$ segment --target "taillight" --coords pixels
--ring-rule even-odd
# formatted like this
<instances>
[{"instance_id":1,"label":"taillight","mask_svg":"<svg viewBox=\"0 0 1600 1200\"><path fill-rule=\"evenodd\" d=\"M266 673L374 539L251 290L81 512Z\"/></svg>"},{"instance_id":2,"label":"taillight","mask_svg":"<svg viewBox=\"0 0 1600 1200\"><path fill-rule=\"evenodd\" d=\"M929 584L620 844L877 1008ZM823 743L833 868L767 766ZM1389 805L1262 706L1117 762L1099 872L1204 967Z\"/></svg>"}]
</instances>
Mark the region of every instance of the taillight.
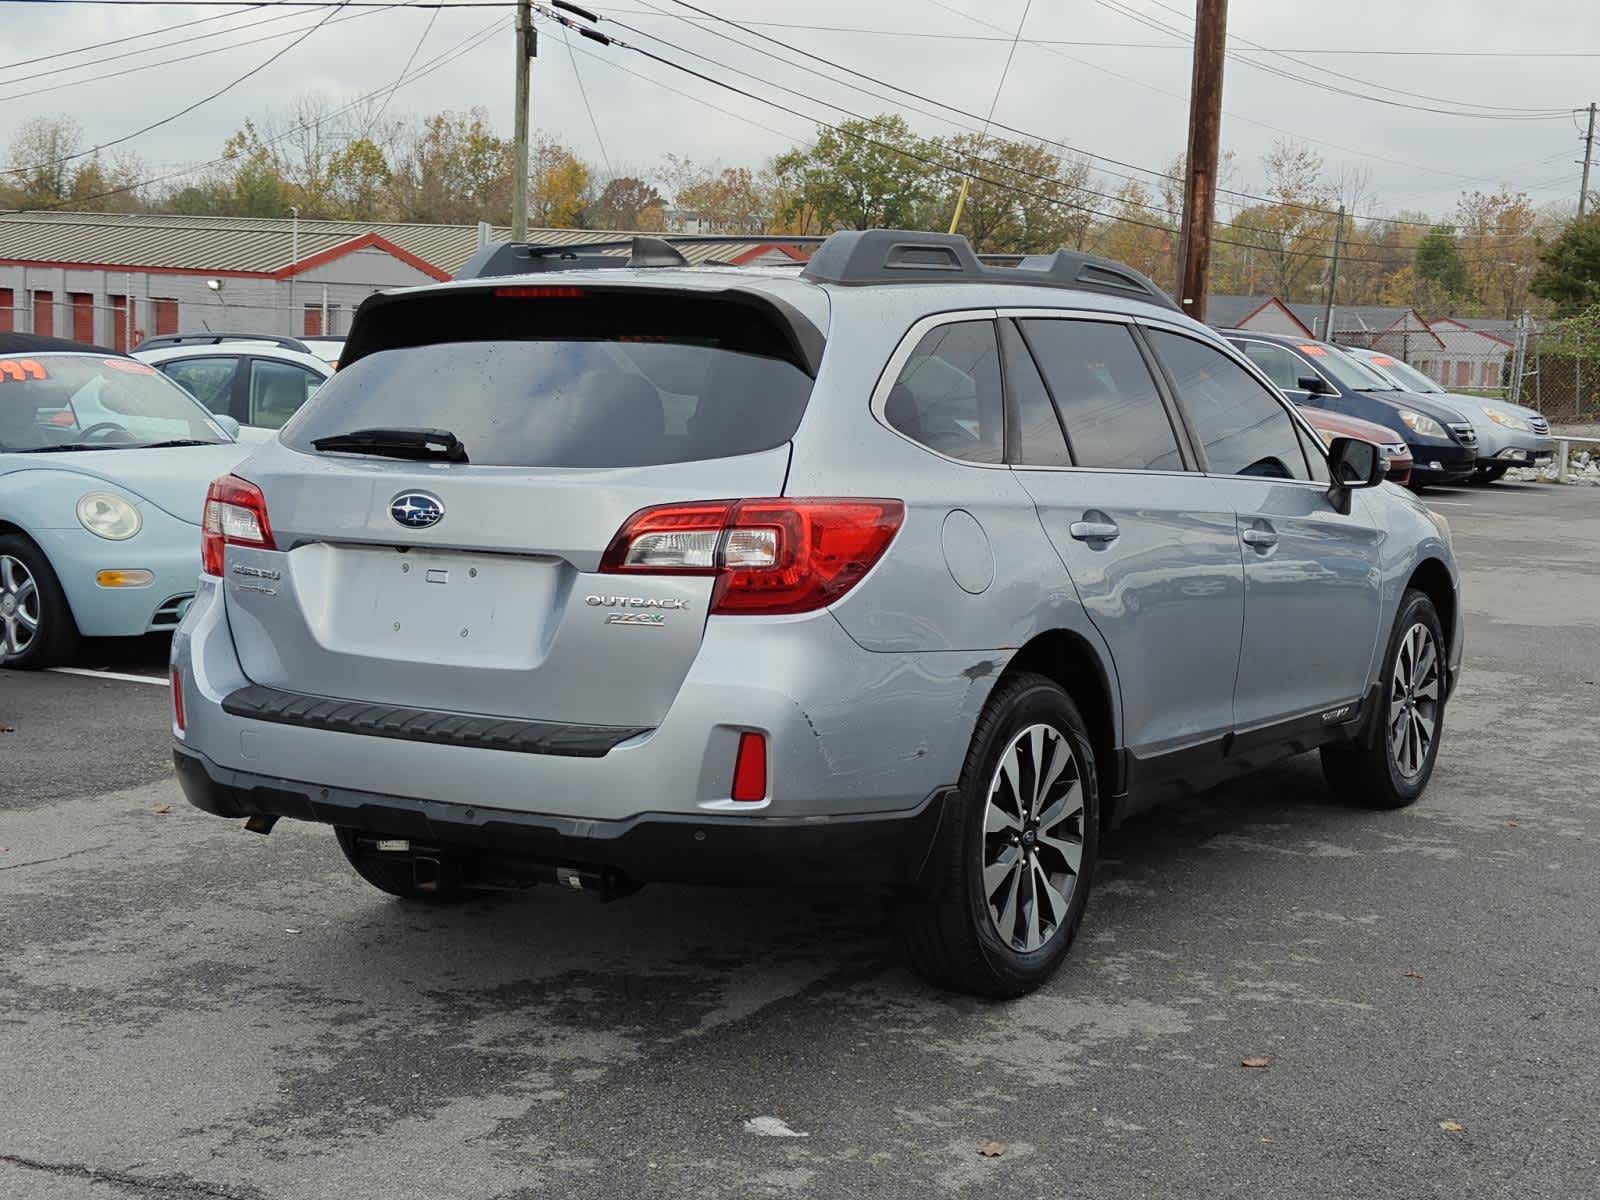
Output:
<instances>
[{"instance_id":1,"label":"taillight","mask_svg":"<svg viewBox=\"0 0 1600 1200\"><path fill-rule=\"evenodd\" d=\"M680 574L716 576L710 611L719 614L786 614L818 610L843 596L873 567L893 539L905 516L900 500L840 498L776 498L663 505L641 510L627 520L603 555L599 570L609 573Z\"/></svg>"},{"instance_id":2,"label":"taillight","mask_svg":"<svg viewBox=\"0 0 1600 1200\"><path fill-rule=\"evenodd\" d=\"M202 569L206 575L221 576L223 572L224 546L231 544L271 550L275 548L263 494L255 485L233 474L216 479L209 488L203 512L202 529Z\"/></svg>"}]
</instances>

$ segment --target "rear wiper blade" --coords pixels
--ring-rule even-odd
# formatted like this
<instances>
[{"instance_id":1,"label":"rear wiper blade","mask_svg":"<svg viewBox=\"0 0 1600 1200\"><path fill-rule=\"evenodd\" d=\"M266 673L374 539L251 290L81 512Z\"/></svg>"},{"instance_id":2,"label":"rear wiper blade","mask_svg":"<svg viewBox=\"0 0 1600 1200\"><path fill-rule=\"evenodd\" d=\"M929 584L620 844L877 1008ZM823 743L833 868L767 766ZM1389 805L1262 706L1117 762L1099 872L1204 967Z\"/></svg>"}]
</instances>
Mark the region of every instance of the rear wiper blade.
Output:
<instances>
[{"instance_id":1,"label":"rear wiper blade","mask_svg":"<svg viewBox=\"0 0 1600 1200\"><path fill-rule=\"evenodd\" d=\"M465 463L469 461L465 446L448 430L415 428L368 428L316 438L311 443L316 450L324 452L349 452L401 458L423 459L440 458L449 462Z\"/></svg>"}]
</instances>

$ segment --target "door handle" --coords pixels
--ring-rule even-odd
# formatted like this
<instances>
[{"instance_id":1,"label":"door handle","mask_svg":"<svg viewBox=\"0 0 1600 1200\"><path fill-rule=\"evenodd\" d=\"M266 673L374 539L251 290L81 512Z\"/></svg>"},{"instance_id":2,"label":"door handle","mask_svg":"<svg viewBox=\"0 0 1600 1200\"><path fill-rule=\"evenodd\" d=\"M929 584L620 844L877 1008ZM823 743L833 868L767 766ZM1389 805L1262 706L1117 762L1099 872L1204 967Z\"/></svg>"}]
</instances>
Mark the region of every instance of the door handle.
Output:
<instances>
[{"instance_id":1,"label":"door handle","mask_svg":"<svg viewBox=\"0 0 1600 1200\"><path fill-rule=\"evenodd\" d=\"M1270 529L1251 528L1242 531L1241 538L1244 543L1259 550L1265 551L1277 545L1279 540L1279 535Z\"/></svg>"},{"instance_id":2,"label":"door handle","mask_svg":"<svg viewBox=\"0 0 1600 1200\"><path fill-rule=\"evenodd\" d=\"M1083 541L1110 541L1120 536L1120 530L1117 524L1108 520L1103 521L1081 521L1070 523L1068 530L1073 539Z\"/></svg>"}]
</instances>

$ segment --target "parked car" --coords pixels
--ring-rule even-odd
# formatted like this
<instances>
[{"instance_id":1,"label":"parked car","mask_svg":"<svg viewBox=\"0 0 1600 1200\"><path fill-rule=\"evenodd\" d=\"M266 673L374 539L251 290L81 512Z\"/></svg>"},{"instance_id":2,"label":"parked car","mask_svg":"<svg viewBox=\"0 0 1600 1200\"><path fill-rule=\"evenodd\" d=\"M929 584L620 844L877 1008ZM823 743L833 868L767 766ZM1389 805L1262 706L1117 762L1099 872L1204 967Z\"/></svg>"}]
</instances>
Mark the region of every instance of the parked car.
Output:
<instances>
[{"instance_id":1,"label":"parked car","mask_svg":"<svg viewBox=\"0 0 1600 1200\"><path fill-rule=\"evenodd\" d=\"M1326 409L1401 430L1414 459L1410 482L1414 490L1428 484L1462 482L1472 477L1477 463L1477 440L1472 425L1456 409L1433 398L1394 390L1391 383L1333 344L1247 330L1226 330L1223 334L1299 405Z\"/></svg>"},{"instance_id":2,"label":"parked car","mask_svg":"<svg viewBox=\"0 0 1600 1200\"><path fill-rule=\"evenodd\" d=\"M268 342L232 339L203 344L189 342L134 351L137 359L149 363L190 392L212 412L230 416L245 427L244 441L265 441L272 431L280 428L333 373L333 367L314 354Z\"/></svg>"},{"instance_id":3,"label":"parked car","mask_svg":"<svg viewBox=\"0 0 1600 1200\"><path fill-rule=\"evenodd\" d=\"M345 341L342 336L322 335L307 335L301 339L310 353L314 354L332 367L336 367Z\"/></svg>"},{"instance_id":4,"label":"parked car","mask_svg":"<svg viewBox=\"0 0 1600 1200\"><path fill-rule=\"evenodd\" d=\"M1455 408L1472 423L1478 442L1475 480L1486 483L1498 480L1512 466L1541 466L1553 461L1555 446L1547 419L1538 411L1504 401L1448 391L1423 372L1394 357L1374 351L1351 348L1351 353L1398 389L1430 396Z\"/></svg>"},{"instance_id":5,"label":"parked car","mask_svg":"<svg viewBox=\"0 0 1600 1200\"><path fill-rule=\"evenodd\" d=\"M0 332L0 667L33 668L54 665L70 657L80 636L127 636L174 629L194 593L200 562L196 543L208 483L245 456L230 418L213 416L153 368L132 358L59 339Z\"/></svg>"},{"instance_id":6,"label":"parked car","mask_svg":"<svg viewBox=\"0 0 1600 1200\"><path fill-rule=\"evenodd\" d=\"M1090 891L1102 829L1136 807L1317 747L1334 792L1360 805L1410 804L1428 783L1463 640L1448 526L1403 489L1381 487L1383 462L1370 442L1318 436L1250 362L1129 267L1065 251L1012 268L980 265L963 237L876 230L833 234L798 275L672 265L651 238L617 269L560 270L560 249L515 248L522 275L495 275L497 255L481 255L474 277L369 298L356 317L339 371L284 433L214 484L207 503L201 588L173 644L175 764L192 803L265 834L281 816L329 823L358 874L398 897L436 900L475 886L547 881L617 896L646 881L887 885L911 963L937 984L985 995L1017 995L1045 981L1067 953Z\"/></svg>"},{"instance_id":7,"label":"parked car","mask_svg":"<svg viewBox=\"0 0 1600 1200\"><path fill-rule=\"evenodd\" d=\"M1400 433L1387 427L1313 406L1301 408L1301 414L1326 442L1335 437L1351 437L1371 442L1379 447L1386 467L1385 477L1388 481L1403 485L1408 484L1414 461L1410 450Z\"/></svg>"}]
</instances>

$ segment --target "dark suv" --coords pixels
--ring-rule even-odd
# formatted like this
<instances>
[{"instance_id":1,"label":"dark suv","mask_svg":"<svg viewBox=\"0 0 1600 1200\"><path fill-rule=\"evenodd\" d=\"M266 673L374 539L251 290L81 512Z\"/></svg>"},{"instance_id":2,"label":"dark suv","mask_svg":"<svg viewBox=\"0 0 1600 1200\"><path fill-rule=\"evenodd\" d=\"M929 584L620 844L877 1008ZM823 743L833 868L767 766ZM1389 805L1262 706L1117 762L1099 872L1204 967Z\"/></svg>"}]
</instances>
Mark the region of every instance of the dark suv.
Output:
<instances>
[{"instance_id":1,"label":"dark suv","mask_svg":"<svg viewBox=\"0 0 1600 1200\"><path fill-rule=\"evenodd\" d=\"M1429 397L1394 390L1394 385L1337 346L1315 340L1233 329L1222 333L1296 403L1342 413L1399 430L1415 458L1409 486L1460 482L1471 478L1476 470L1478 446L1473 426L1458 411Z\"/></svg>"}]
</instances>

